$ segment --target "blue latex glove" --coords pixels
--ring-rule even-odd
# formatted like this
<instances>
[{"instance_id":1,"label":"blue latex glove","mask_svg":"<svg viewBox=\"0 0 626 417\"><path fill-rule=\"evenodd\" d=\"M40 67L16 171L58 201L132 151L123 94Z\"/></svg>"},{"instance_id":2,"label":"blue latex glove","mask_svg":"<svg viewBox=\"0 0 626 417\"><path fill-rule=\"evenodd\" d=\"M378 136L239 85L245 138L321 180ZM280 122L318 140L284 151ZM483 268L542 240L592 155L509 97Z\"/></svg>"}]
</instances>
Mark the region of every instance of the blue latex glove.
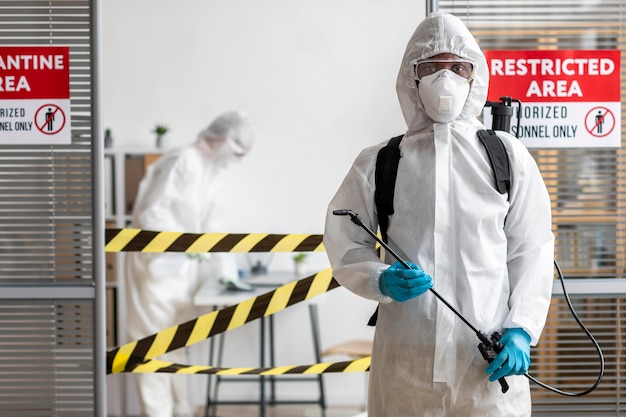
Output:
<instances>
[{"instance_id":1,"label":"blue latex glove","mask_svg":"<svg viewBox=\"0 0 626 417\"><path fill-rule=\"evenodd\" d=\"M522 328L510 328L505 331L500 341L504 347L487 368L485 373L490 374L489 380L493 382L500 378L512 375L524 375L528 370L530 363L530 346L531 338Z\"/></svg>"},{"instance_id":2,"label":"blue latex glove","mask_svg":"<svg viewBox=\"0 0 626 417\"><path fill-rule=\"evenodd\" d=\"M390 297L396 301L403 302L420 295L432 288L432 278L428 275L419 267L412 263L408 263L412 269L406 269L400 262L396 262L384 271L382 273L380 277L380 288L382 293Z\"/></svg>"}]
</instances>

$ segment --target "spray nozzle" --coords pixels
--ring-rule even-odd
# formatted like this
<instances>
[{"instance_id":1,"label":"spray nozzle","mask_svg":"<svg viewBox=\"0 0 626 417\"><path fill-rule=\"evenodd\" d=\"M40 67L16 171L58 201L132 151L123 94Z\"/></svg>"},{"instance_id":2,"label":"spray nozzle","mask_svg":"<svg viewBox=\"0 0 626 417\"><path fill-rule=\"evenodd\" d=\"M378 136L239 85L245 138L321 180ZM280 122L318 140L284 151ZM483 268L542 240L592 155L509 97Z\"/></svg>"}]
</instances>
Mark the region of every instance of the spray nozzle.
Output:
<instances>
[{"instance_id":1,"label":"spray nozzle","mask_svg":"<svg viewBox=\"0 0 626 417\"><path fill-rule=\"evenodd\" d=\"M350 216L352 222L360 226L363 226L363 223L361 219L358 214L353 212L352 210L346 209L341 209L337 210L334 210L333 213L334 215L345 216L347 215Z\"/></svg>"},{"instance_id":2,"label":"spray nozzle","mask_svg":"<svg viewBox=\"0 0 626 417\"><path fill-rule=\"evenodd\" d=\"M519 137L521 114L521 109L522 105L520 100L512 98L509 96L500 97L500 102L495 102L487 101L484 107L490 107L492 108L491 112L493 117L492 130L498 130L510 132L511 126L511 120L513 113L512 103L515 102L518 104L517 115L517 128L515 133L515 137Z\"/></svg>"}]
</instances>

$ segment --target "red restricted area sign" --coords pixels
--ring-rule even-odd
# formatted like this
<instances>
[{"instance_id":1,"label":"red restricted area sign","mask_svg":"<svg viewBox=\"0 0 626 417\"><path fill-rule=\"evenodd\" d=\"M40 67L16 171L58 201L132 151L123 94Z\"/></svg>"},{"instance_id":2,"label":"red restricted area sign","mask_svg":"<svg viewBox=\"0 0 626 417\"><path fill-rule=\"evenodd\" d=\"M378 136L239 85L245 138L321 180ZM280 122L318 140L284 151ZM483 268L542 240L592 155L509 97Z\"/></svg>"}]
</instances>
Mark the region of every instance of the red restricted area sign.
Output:
<instances>
[{"instance_id":1,"label":"red restricted area sign","mask_svg":"<svg viewBox=\"0 0 626 417\"><path fill-rule=\"evenodd\" d=\"M69 61L69 48L60 46L0 46L0 144L71 144Z\"/></svg>"},{"instance_id":2,"label":"red restricted area sign","mask_svg":"<svg viewBox=\"0 0 626 417\"><path fill-rule=\"evenodd\" d=\"M522 102L522 118L518 132L516 118L511 121L512 133L517 134L527 147L536 148L573 147L619 147L621 142L619 123L621 119L620 90L620 50L578 50L522 51L492 50L485 51L490 74L489 101L499 101L501 96L509 96ZM491 122L491 108L485 108L485 123L489 126Z\"/></svg>"}]
</instances>

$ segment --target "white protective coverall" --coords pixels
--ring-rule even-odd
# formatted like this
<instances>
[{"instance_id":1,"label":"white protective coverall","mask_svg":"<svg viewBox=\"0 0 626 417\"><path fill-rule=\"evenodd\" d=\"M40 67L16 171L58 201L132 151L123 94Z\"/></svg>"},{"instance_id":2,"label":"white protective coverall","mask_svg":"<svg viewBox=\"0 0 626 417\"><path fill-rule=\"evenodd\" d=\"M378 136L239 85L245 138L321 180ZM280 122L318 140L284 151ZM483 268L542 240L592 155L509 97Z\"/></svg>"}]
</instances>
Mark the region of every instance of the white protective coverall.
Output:
<instances>
[{"instance_id":1,"label":"white protective coverall","mask_svg":"<svg viewBox=\"0 0 626 417\"><path fill-rule=\"evenodd\" d=\"M215 232L224 232L222 223L223 217L219 207L223 185L222 174L229 163L247 152L254 140L251 126L247 116L240 112L227 112L215 119L208 128L201 132L196 142L189 146L173 150L165 154L150 166L140 185L132 217L132 226L144 230L198 233ZM128 324L128 334L131 340L137 340L170 327L190 320L195 317L191 298L205 280L217 280L224 275L236 277L237 269L233 255L219 254L199 254L200 258L191 257L184 253L151 253L129 252L126 256L126 272ZM184 376L154 373L150 374L135 374L143 416L158 417L185 416L190 415ZM185 364L185 349L179 349L158 358Z\"/></svg>"},{"instance_id":2,"label":"white protective coverall","mask_svg":"<svg viewBox=\"0 0 626 417\"><path fill-rule=\"evenodd\" d=\"M468 319L474 326L488 334L508 328L523 328L531 337L532 346L537 343L546 320L552 289L554 239L551 229L550 198L535 162L520 140L500 131L512 164L512 186L509 199L495 189L495 179L484 147L479 141L476 131L486 128L476 119L485 105L488 82L488 71L485 58L474 38L460 20L448 14L436 13L421 22L408 43L397 81L397 92L408 129L402 142L394 202L395 211L388 228L389 244L404 260L416 263L433 278L434 289ZM333 210L349 209L360 215L365 225L376 231L377 221L374 199L376 155L385 142L361 151L328 207L324 243L335 277L340 284L360 296L380 303L373 348L370 376L368 411L370 417L448 416L531 416L529 381L523 376L506 377L510 390L504 395L498 382L489 382L485 370L488 365L479 352L477 335L430 292L404 302L396 302L381 293L379 283L380 273L396 261L388 253L383 264L377 255L373 239L347 217L332 215ZM431 57L441 53L450 53L475 61L475 74L467 100L459 117L449 123L435 123L425 114L412 73L411 60Z\"/></svg>"}]
</instances>

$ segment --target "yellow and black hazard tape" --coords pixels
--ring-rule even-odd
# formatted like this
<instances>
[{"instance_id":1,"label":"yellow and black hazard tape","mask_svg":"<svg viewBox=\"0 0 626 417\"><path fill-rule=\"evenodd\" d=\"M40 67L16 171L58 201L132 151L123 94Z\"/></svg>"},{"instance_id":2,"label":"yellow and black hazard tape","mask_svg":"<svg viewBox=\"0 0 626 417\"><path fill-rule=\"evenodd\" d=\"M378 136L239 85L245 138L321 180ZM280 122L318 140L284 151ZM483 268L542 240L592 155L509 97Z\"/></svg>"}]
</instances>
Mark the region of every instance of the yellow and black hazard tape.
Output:
<instances>
[{"instance_id":1,"label":"yellow and black hazard tape","mask_svg":"<svg viewBox=\"0 0 626 417\"><path fill-rule=\"evenodd\" d=\"M372 356L368 356L350 361L320 363L309 365L285 366L269 368L221 368L209 366L197 365L183 365L165 361L157 360L150 360L143 363L133 365L128 371L134 373L166 373L189 374L241 375L257 375L261 376L280 375L307 374L312 375L326 373L338 373L365 372L369 370Z\"/></svg>"},{"instance_id":2,"label":"yellow and black hazard tape","mask_svg":"<svg viewBox=\"0 0 626 417\"><path fill-rule=\"evenodd\" d=\"M107 353L107 373L127 372L136 366L173 350L194 344L213 336L241 326L258 318L271 315L299 302L304 301L331 290L339 286L332 276L330 268L303 279L291 282L259 296L253 297L238 304L203 315L185 323L169 328L139 340L117 347Z\"/></svg>"},{"instance_id":3,"label":"yellow and black hazard tape","mask_svg":"<svg viewBox=\"0 0 626 417\"><path fill-rule=\"evenodd\" d=\"M303 234L243 234L162 232L128 228L121 229L105 229L105 252L125 252L129 251L158 253L163 252L184 252L191 253L214 252L297 252L324 251L323 242L323 235Z\"/></svg>"}]
</instances>

